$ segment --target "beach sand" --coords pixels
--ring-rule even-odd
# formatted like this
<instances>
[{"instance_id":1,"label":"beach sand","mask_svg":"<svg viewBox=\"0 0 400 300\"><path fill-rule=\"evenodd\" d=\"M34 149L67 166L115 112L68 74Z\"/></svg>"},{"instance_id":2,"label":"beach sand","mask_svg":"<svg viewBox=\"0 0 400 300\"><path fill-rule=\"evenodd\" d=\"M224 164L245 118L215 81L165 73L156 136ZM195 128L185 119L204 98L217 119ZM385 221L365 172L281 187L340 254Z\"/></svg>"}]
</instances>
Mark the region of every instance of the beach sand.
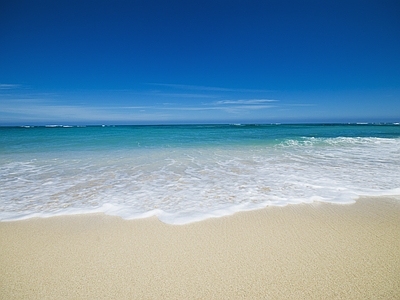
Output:
<instances>
[{"instance_id":1,"label":"beach sand","mask_svg":"<svg viewBox=\"0 0 400 300\"><path fill-rule=\"evenodd\" d=\"M69 216L0 223L0 299L400 299L400 199L388 198L364 198L351 205L338 205L319 203L271 207L261 210L238 213L232 216L211 219L186 225L167 225L154 218L128 221L115 217L97 214L93 215Z\"/></svg>"}]
</instances>

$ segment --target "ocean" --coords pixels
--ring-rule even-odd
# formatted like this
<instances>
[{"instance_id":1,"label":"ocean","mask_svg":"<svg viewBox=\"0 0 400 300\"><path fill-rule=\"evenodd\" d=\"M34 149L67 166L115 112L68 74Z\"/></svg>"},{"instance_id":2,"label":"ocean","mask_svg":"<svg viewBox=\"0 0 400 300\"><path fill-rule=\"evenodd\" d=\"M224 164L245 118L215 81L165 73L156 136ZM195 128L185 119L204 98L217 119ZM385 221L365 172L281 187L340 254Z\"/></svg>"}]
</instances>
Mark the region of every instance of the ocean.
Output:
<instances>
[{"instance_id":1,"label":"ocean","mask_svg":"<svg viewBox=\"0 0 400 300\"><path fill-rule=\"evenodd\" d=\"M349 205L362 196L400 196L400 125L396 124L356 124L244 125L238 124L220 125L126 126L64 126L58 125L42 126L0 127L0 221L6 221L71 214L102 213L119 216L125 219L132 219L156 216L163 222L171 224L183 224L273 205L280 206L318 201Z\"/></svg>"}]
</instances>

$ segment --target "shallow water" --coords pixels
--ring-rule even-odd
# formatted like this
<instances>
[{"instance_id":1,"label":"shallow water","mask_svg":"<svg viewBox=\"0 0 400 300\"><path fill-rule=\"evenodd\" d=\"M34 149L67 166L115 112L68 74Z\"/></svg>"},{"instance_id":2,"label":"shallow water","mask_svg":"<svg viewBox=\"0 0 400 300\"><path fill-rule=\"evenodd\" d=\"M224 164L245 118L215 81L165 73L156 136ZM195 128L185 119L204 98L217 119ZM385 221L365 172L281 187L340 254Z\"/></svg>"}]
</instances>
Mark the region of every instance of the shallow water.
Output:
<instances>
[{"instance_id":1,"label":"shallow water","mask_svg":"<svg viewBox=\"0 0 400 300\"><path fill-rule=\"evenodd\" d=\"M75 127L0 127L0 220L7 220L77 213L103 212L129 219L157 215L159 219L167 223L182 224L215 216L227 215L237 211L259 208L269 205L282 205L318 201L344 204L353 203L359 196L400 195L400 125L346 125L230 125Z\"/></svg>"}]
</instances>

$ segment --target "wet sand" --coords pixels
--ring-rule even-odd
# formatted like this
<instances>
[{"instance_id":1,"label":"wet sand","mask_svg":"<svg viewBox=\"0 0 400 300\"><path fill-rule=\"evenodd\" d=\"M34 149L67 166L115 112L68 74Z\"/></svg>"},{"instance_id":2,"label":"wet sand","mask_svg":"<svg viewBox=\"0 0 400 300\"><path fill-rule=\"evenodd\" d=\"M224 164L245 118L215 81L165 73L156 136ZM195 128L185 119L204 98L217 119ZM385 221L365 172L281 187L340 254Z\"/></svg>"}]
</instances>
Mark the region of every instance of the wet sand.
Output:
<instances>
[{"instance_id":1,"label":"wet sand","mask_svg":"<svg viewBox=\"0 0 400 300\"><path fill-rule=\"evenodd\" d=\"M351 205L338 205L319 203L273 207L185 225L166 225L155 218L127 221L116 217L101 215L87 215L59 217L0 223L0 299L400 299L400 199L388 198L364 198Z\"/></svg>"}]
</instances>

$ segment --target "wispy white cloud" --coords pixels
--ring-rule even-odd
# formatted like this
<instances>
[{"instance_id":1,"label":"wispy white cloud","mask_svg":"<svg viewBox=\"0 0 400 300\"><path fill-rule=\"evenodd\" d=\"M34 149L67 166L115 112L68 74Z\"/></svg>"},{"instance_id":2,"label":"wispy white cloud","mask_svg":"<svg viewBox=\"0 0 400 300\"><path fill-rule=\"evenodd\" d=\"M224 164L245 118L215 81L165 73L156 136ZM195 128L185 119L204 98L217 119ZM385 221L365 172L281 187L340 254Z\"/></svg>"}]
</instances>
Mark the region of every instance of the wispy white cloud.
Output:
<instances>
[{"instance_id":1,"label":"wispy white cloud","mask_svg":"<svg viewBox=\"0 0 400 300\"><path fill-rule=\"evenodd\" d=\"M262 105L264 104L256 105L222 105L206 104L202 106L183 106L167 107L157 108L157 109L175 112L183 111L192 112L202 112L213 111L217 112L219 111L223 113L232 114L237 114L244 113L252 111L261 111L269 109L276 107L272 105Z\"/></svg>"},{"instance_id":2,"label":"wispy white cloud","mask_svg":"<svg viewBox=\"0 0 400 300\"><path fill-rule=\"evenodd\" d=\"M3 121L11 120L24 123L35 122L50 123L59 122L87 122L91 123L100 122L140 122L155 121L159 122L188 119L195 120L200 120L203 118L211 117L217 120L220 118L225 118L229 116L238 116L254 111L258 112L274 107L264 102L249 102L252 104L245 104L242 100L241 105L222 104L218 105L211 103L191 106L189 105L169 105L109 106L73 105L57 104L51 101L26 99L14 99L0 102L0 115Z\"/></svg>"},{"instance_id":3,"label":"wispy white cloud","mask_svg":"<svg viewBox=\"0 0 400 300\"><path fill-rule=\"evenodd\" d=\"M188 90L178 91L166 91L165 93L155 92L159 97L147 94L153 91L145 91L132 94L108 93L104 95L100 93L88 94L63 93L59 94L36 92L18 89L14 92L0 95L0 119L3 123L8 122L21 122L25 123L34 122L48 123L61 122L85 122L90 123L103 122L122 122L126 123L145 122L172 122L181 120L201 122L203 120L213 120L217 121L224 120L262 119L268 116L273 116L278 110L286 107L290 109L290 105L281 100L272 99L255 94L248 94L211 93L202 98L202 91L192 92ZM200 98L187 101L176 97L198 97ZM201 86L197 88L208 88Z\"/></svg>"},{"instance_id":4,"label":"wispy white cloud","mask_svg":"<svg viewBox=\"0 0 400 300\"><path fill-rule=\"evenodd\" d=\"M10 84L0 83L0 88L1 90L8 89L6 90L11 89L16 89L21 87L21 85L19 84Z\"/></svg>"},{"instance_id":5,"label":"wispy white cloud","mask_svg":"<svg viewBox=\"0 0 400 300\"><path fill-rule=\"evenodd\" d=\"M19 99L19 105L15 105L15 101L4 101L0 103L0 116L6 117L9 120L28 122L85 122L108 121L136 121L158 120L162 121L172 117L169 113L165 113L149 106L129 106L131 107L121 106L107 107L103 106L97 107L93 106L65 105L56 105L49 103L45 103L42 101L23 100Z\"/></svg>"},{"instance_id":6,"label":"wispy white cloud","mask_svg":"<svg viewBox=\"0 0 400 300\"><path fill-rule=\"evenodd\" d=\"M221 100L216 102L216 104L220 104L237 105L245 105L260 104L265 103L276 102L279 100L269 99L242 99L238 100Z\"/></svg>"},{"instance_id":7,"label":"wispy white cloud","mask_svg":"<svg viewBox=\"0 0 400 300\"><path fill-rule=\"evenodd\" d=\"M259 93L260 92L270 92L270 90L258 89L251 89L231 88L217 87L213 86L191 85L180 84L158 83L146 83L149 85L171 88L185 90L193 90L204 91L225 92L248 92L250 93L255 92Z\"/></svg>"},{"instance_id":8,"label":"wispy white cloud","mask_svg":"<svg viewBox=\"0 0 400 300\"><path fill-rule=\"evenodd\" d=\"M288 103L287 101L270 98L270 91L257 89L237 89L198 85L171 84L165 83L149 83L146 89L126 90L80 90L51 92L33 89L20 84L2 83L0 87L0 123L17 122L27 123L32 122L44 123L63 122L76 123L119 122L129 123L142 122L172 122L181 120L201 122L205 120L214 120L218 122L222 120L259 120L276 117L282 109L298 113L303 105L303 112L311 104L303 103Z\"/></svg>"}]
</instances>

